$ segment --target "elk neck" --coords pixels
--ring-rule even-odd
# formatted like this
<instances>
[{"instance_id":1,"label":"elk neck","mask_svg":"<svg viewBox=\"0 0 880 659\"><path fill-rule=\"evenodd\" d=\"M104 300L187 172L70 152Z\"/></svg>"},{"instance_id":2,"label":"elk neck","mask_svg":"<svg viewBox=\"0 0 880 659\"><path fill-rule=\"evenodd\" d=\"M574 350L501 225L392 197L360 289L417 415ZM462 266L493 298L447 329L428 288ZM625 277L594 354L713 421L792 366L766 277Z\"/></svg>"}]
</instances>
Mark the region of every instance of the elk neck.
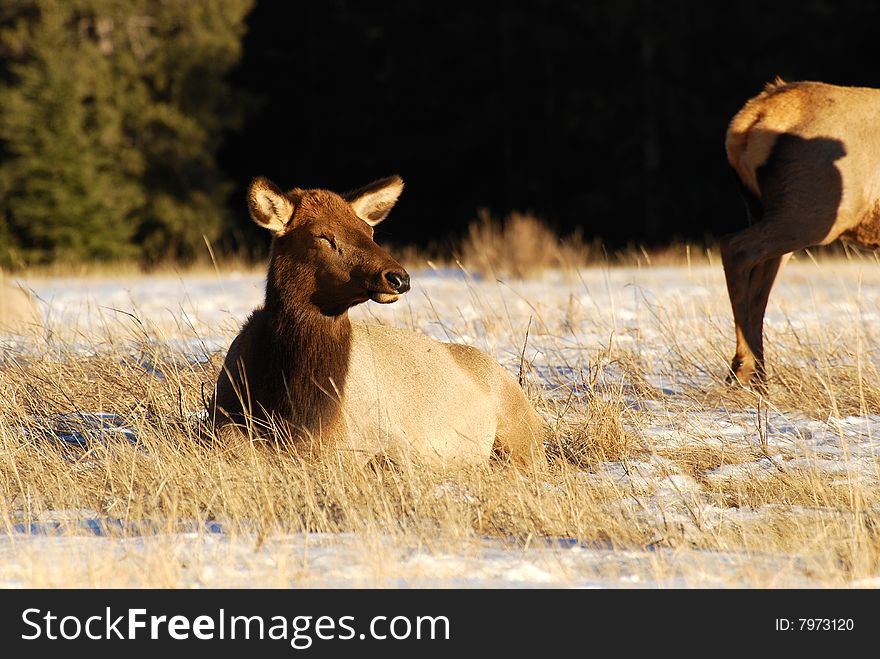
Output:
<instances>
[{"instance_id":1,"label":"elk neck","mask_svg":"<svg viewBox=\"0 0 880 659\"><path fill-rule=\"evenodd\" d=\"M348 370L351 347L352 328L347 310L337 315L326 315L311 301L314 285L314 276L304 267L289 267L285 260L273 254L268 273L264 308L270 328L271 345L270 352L277 365L281 379L281 408L286 409L294 427L313 434L325 431L335 423L339 414L339 398L343 390Z\"/></svg>"}]
</instances>

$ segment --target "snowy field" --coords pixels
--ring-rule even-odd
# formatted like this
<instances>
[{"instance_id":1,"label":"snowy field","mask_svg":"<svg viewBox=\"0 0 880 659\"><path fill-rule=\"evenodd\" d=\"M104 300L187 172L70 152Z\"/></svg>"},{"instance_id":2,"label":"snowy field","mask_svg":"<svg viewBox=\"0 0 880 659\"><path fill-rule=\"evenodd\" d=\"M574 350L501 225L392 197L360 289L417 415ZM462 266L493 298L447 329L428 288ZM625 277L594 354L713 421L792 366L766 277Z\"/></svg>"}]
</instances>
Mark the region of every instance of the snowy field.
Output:
<instances>
[{"instance_id":1,"label":"snowy field","mask_svg":"<svg viewBox=\"0 0 880 659\"><path fill-rule=\"evenodd\" d=\"M472 344L492 354L514 374L525 364L529 374L529 393L547 403L541 408L549 424L558 406L607 399L619 404L624 431L645 449L621 459L596 460L576 474L577 487L626 491L613 505L620 518L657 527L657 543L630 547L558 537L517 539L477 538L441 549L352 534L301 533L256 539L225 533L222 524L170 533L107 532L115 521L85 510L57 510L0 521L0 587L75 585L137 586L144 584L143 564L165 564L168 575L152 574L148 584L187 587L311 586L456 587L745 587L880 586L880 572L863 569L841 583L838 570L830 583L803 542L794 551L750 552L722 538L779 527L780 516L795 528L813 528L838 515L858 515L875 525L880 484L880 415L868 394L845 401L835 394L834 379L844 373L860 386L872 387L880 361L880 265L871 260L815 263L803 256L786 267L769 303L766 332L771 373L796 372L827 393L817 405L786 392L761 403L751 394L727 391L722 379L734 346L732 322L720 265L587 269L574 273L550 273L527 281L497 281L454 270L411 270L413 288L396 305L366 303L352 312L353 319L409 327L438 339ZM0 349L22 354L74 348L86 355L116 326L169 346L189 360L202 361L224 351L249 312L261 301L263 278L258 272L127 278L49 278L28 280L46 321L47 333L37 340L0 336ZM769 491L794 479L865 499L842 511L803 492L799 498L731 499L727 491ZM690 467L677 455L717 457ZM678 537L674 546L664 543L664 529ZM144 377L156 376L144 362ZM706 537L719 538L708 550Z\"/></svg>"}]
</instances>

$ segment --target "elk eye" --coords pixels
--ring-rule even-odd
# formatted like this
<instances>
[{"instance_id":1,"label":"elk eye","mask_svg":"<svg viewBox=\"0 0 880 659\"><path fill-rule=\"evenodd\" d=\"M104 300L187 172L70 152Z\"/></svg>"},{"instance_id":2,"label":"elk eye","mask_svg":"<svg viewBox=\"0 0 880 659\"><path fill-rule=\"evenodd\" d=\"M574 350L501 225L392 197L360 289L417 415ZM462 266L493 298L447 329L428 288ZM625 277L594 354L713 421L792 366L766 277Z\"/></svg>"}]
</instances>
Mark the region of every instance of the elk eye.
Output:
<instances>
[{"instance_id":1,"label":"elk eye","mask_svg":"<svg viewBox=\"0 0 880 659\"><path fill-rule=\"evenodd\" d=\"M337 245L334 237L329 235L323 235L318 236L319 239L325 241L329 244L332 249L337 249Z\"/></svg>"}]
</instances>

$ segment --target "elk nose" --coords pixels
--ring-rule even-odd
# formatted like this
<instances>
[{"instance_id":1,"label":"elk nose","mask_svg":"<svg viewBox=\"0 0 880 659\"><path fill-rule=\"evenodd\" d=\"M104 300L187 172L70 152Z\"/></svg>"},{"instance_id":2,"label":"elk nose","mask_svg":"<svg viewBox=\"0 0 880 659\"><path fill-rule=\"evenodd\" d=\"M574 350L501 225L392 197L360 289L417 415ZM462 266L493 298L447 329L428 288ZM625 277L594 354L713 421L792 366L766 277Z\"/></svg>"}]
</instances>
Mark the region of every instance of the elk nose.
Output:
<instances>
[{"instance_id":1,"label":"elk nose","mask_svg":"<svg viewBox=\"0 0 880 659\"><path fill-rule=\"evenodd\" d=\"M397 293L404 293L410 290L410 278L407 272L402 270L396 271L391 270L385 272L384 276L386 280Z\"/></svg>"}]
</instances>

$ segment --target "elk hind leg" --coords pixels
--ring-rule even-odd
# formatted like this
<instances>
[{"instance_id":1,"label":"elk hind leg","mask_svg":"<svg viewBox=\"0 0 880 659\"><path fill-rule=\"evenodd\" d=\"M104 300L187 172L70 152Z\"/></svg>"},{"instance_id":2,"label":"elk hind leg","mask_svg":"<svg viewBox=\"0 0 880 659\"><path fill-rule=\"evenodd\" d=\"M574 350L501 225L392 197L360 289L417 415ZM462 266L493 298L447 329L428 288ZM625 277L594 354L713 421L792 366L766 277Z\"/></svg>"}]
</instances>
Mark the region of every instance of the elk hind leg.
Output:
<instances>
[{"instance_id":1,"label":"elk hind leg","mask_svg":"<svg viewBox=\"0 0 880 659\"><path fill-rule=\"evenodd\" d=\"M814 233L794 230L783 216L773 216L723 240L721 246L721 254L735 322L737 349L731 364L731 381L735 380L744 385L764 377L763 334L763 322L769 295L781 267L791 252L819 243L822 238ZM804 225L809 225L804 219Z\"/></svg>"},{"instance_id":2,"label":"elk hind leg","mask_svg":"<svg viewBox=\"0 0 880 659\"><path fill-rule=\"evenodd\" d=\"M753 384L763 391L766 380L766 372L764 356L763 333L764 318L770 294L779 272L790 254L772 257L755 266L752 270L749 282L748 301L749 313L744 331L746 344L751 348L754 358Z\"/></svg>"},{"instance_id":3,"label":"elk hind leg","mask_svg":"<svg viewBox=\"0 0 880 659\"><path fill-rule=\"evenodd\" d=\"M728 382L737 381L747 385L755 373L757 361L745 329L750 326L749 319L750 310L749 295L750 284L756 261L748 248L749 238L755 229L751 227L738 233L723 239L720 245L721 255L727 287L733 313L736 339L736 352L731 362Z\"/></svg>"},{"instance_id":4,"label":"elk hind leg","mask_svg":"<svg viewBox=\"0 0 880 659\"><path fill-rule=\"evenodd\" d=\"M498 415L498 423L492 452L494 458L511 462L519 468L541 467L547 463L544 446L545 431L543 421L533 409L518 384L513 383L510 389L516 388L507 402Z\"/></svg>"},{"instance_id":5,"label":"elk hind leg","mask_svg":"<svg viewBox=\"0 0 880 659\"><path fill-rule=\"evenodd\" d=\"M731 362L729 381L747 385L753 380L760 380L765 376L763 350L763 320L770 293L780 268L789 253L806 245L786 235L782 235L783 224L764 221L726 238L721 242L721 255L734 318L736 337L736 352Z\"/></svg>"}]
</instances>

